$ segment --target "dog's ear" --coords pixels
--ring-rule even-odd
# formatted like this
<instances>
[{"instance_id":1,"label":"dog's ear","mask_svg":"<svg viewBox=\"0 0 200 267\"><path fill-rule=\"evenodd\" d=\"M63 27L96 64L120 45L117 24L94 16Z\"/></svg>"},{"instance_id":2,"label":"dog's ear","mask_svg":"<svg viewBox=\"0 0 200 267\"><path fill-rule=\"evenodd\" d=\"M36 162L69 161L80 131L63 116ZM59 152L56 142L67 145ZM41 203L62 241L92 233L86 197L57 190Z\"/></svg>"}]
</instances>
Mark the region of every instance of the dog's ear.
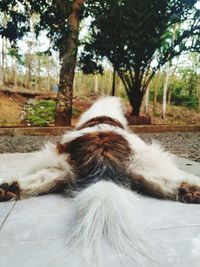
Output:
<instances>
[{"instance_id":1,"label":"dog's ear","mask_svg":"<svg viewBox=\"0 0 200 267\"><path fill-rule=\"evenodd\" d=\"M66 143L62 144L58 142L57 145L57 150L59 154L68 153L68 143Z\"/></svg>"}]
</instances>

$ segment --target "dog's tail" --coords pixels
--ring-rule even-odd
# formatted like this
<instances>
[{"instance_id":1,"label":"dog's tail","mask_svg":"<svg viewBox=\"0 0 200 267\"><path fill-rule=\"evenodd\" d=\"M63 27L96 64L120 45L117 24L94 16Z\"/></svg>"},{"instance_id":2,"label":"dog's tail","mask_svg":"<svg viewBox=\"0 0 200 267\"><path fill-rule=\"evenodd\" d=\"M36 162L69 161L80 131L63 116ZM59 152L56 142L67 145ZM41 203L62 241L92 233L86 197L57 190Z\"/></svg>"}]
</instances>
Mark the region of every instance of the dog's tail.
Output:
<instances>
[{"instance_id":1,"label":"dog's tail","mask_svg":"<svg viewBox=\"0 0 200 267\"><path fill-rule=\"evenodd\" d=\"M134 217L134 201L137 201L138 196L127 190L111 182L105 181L100 181L90 186L86 189L82 191L74 198L73 202L75 213L72 224L72 228L70 232L71 236L71 247L73 246L82 245L84 250L83 254L88 261L101 261L101 244L103 240L106 240L109 244L116 252L126 254L134 259L141 258L137 256L144 253L144 242L142 242L140 234L138 232Z\"/></svg>"}]
</instances>

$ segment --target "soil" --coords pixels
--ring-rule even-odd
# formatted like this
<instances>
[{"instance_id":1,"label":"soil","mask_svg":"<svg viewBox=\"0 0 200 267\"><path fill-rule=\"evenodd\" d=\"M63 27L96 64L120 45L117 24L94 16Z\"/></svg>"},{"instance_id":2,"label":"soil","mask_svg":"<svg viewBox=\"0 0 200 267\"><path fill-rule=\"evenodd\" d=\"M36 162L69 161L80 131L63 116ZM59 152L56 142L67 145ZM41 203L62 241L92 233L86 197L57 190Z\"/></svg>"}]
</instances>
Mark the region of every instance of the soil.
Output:
<instances>
[{"instance_id":1,"label":"soil","mask_svg":"<svg viewBox=\"0 0 200 267\"><path fill-rule=\"evenodd\" d=\"M27 126L27 124L24 120L24 115L23 107L26 102L31 98L42 99L55 99L55 93L42 93L42 94L31 92L15 92L10 89L8 90L0 91L0 126ZM158 102L156 112L153 112L153 106L149 103L149 115L142 118L148 118L152 124L191 124L200 125L200 111L183 107L174 106L168 105L167 110L166 118L164 121L161 117L161 105ZM74 107L78 109L81 113L88 109L91 105L93 101L98 97L93 95L91 98L87 97L77 98L79 97L74 98ZM73 118L72 121L73 125L77 123L78 118ZM130 107L127 101L128 113L130 113ZM143 107L141 109L141 116L144 116ZM148 124L149 123L143 123Z\"/></svg>"},{"instance_id":2,"label":"soil","mask_svg":"<svg viewBox=\"0 0 200 267\"><path fill-rule=\"evenodd\" d=\"M21 126L25 124L22 121L22 109L24 104L26 103L27 99L19 94L14 94L10 93L0 92L0 125L5 126L9 125L10 126Z\"/></svg>"}]
</instances>

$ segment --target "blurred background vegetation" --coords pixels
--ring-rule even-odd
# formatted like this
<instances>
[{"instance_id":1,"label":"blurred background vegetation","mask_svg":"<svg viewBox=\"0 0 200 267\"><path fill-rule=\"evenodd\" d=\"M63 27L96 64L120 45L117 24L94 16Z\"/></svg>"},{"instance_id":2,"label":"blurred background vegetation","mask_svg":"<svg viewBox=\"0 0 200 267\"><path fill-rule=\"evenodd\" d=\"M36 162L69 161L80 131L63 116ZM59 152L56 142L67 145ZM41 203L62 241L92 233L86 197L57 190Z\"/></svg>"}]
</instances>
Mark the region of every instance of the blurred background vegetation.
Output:
<instances>
[{"instance_id":1,"label":"blurred background vegetation","mask_svg":"<svg viewBox=\"0 0 200 267\"><path fill-rule=\"evenodd\" d=\"M200 65L199 42L199 8L198 1L165 1L168 16L161 21L160 14L164 12L163 5L159 6L162 1L154 2L150 0L144 6L141 2L139 8L137 1L114 1L110 0L102 1L59 1L66 4L66 13L62 13L62 9L58 8L58 1L43 0L40 6L34 1L14 1L13 6L10 0L3 0L0 9L0 126L24 125L29 126L54 126L54 118L58 101L57 94L61 87L60 80L63 52L66 48L64 44L68 35L70 9L75 2L82 2L84 7L80 16L80 29L77 56L78 60L75 65L75 77L73 83L73 103L72 118L74 123L83 111L100 95L115 95L123 98L129 113L133 111L134 103L130 103L133 97L128 94L137 89L135 83L131 84L127 90L126 85L131 82L132 75L136 78L136 60L144 55L152 54L149 61L145 62L146 58L141 58L141 64L140 74L149 79L140 84L142 104L139 115L152 117L152 123L200 124ZM163 25L163 29L156 29L156 18ZM152 52L146 51L145 43L152 45ZM132 11L141 24L132 19ZM152 7L152 15L147 9L148 5ZM135 29L140 26L140 35ZM66 23L61 16L67 16ZM184 42L177 42L181 37ZM160 44L153 45L159 40ZM98 13L101 9L103 15ZM151 20L153 25L148 25ZM155 18L154 23L151 18ZM161 66L156 66L155 62Z\"/></svg>"},{"instance_id":2,"label":"blurred background vegetation","mask_svg":"<svg viewBox=\"0 0 200 267\"><path fill-rule=\"evenodd\" d=\"M54 125L55 109L56 102L55 99L58 88L59 76L59 61L55 60L56 56L51 56L45 55L37 51L32 54L16 55L10 47L8 42L4 45L3 78L0 88L0 93L4 95L4 99L7 95L7 101L4 102L1 94L0 98L3 102L0 105L0 126L24 125L39 126ZM198 116L200 109L200 88L199 55L195 53L186 53L183 57L172 64L170 68L161 68L155 75L150 84L147 92L147 96L143 99L143 106L141 114L151 116L153 119L152 123L170 123L179 124L190 123L200 124L200 116ZM78 99L87 103L101 95L112 95L113 71L111 67L107 66L107 68L102 75L98 74L92 74L86 75L81 70L77 69L75 73L74 88L74 103ZM1 114L3 107L12 105L12 102L18 103L22 111L17 118L13 121L6 117L6 114ZM115 95L122 97L128 107L128 98L122 82L118 75L116 75L115 82ZM167 102L167 111L165 119L162 115L163 91L164 85L166 81L166 71L169 71L169 78L166 102ZM73 119L76 119L84 109L81 109L78 104L73 107ZM16 94L22 94L26 100L21 105L21 101L17 101ZM37 93L41 94L41 98L47 94L47 100L36 97ZM12 98L16 100L7 103ZM8 107L8 113L13 111ZM52 94L48 98L48 92ZM187 119L187 111L190 118ZM184 113L186 118L184 119Z\"/></svg>"}]
</instances>

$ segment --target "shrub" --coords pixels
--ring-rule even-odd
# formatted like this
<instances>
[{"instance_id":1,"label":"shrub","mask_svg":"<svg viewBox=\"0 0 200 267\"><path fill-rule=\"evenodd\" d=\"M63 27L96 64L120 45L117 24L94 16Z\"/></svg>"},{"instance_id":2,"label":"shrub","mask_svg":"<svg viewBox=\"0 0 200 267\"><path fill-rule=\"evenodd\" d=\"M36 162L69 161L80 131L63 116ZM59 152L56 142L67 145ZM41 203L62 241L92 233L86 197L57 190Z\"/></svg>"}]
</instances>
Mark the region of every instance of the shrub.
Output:
<instances>
[{"instance_id":1,"label":"shrub","mask_svg":"<svg viewBox=\"0 0 200 267\"><path fill-rule=\"evenodd\" d=\"M30 125L31 126L46 126L54 124L55 111L56 105L55 101L51 100L34 100L25 105L25 107L24 109L26 113L25 119ZM77 107L73 107L73 109L72 116L75 118L79 117L81 112L80 113L80 109Z\"/></svg>"},{"instance_id":2,"label":"shrub","mask_svg":"<svg viewBox=\"0 0 200 267\"><path fill-rule=\"evenodd\" d=\"M198 98L195 96L184 95L173 93L171 97L171 102L175 105L184 106L190 108L198 108Z\"/></svg>"},{"instance_id":3,"label":"shrub","mask_svg":"<svg viewBox=\"0 0 200 267\"><path fill-rule=\"evenodd\" d=\"M54 122L55 110L55 101L51 100L35 100L25 105L26 119L28 123L32 126L46 126L53 123Z\"/></svg>"}]
</instances>

